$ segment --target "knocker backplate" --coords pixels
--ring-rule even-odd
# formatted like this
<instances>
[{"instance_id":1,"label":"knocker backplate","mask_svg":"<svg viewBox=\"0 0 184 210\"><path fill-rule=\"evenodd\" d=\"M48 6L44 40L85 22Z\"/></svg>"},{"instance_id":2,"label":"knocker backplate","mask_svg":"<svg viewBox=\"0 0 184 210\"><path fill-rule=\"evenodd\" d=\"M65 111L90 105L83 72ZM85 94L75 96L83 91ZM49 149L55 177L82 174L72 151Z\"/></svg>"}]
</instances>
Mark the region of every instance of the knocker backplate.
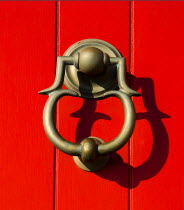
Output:
<instances>
[{"instance_id":1,"label":"knocker backplate","mask_svg":"<svg viewBox=\"0 0 184 210\"><path fill-rule=\"evenodd\" d=\"M92 77L85 74L81 72L73 65L68 65L64 68L66 68L64 82L65 85L68 89L73 90L78 93L79 93L81 97L86 98L98 98L102 96L104 92L117 88L117 66L115 65L109 65L104 73L96 77ZM99 49L110 56L111 57L121 57L121 55L117 49L110 44L104 41L96 39L87 39L78 42L74 44L70 47L67 50L64 54L64 56L75 56L79 51L79 53L85 48L90 47L94 47Z\"/></svg>"}]
</instances>

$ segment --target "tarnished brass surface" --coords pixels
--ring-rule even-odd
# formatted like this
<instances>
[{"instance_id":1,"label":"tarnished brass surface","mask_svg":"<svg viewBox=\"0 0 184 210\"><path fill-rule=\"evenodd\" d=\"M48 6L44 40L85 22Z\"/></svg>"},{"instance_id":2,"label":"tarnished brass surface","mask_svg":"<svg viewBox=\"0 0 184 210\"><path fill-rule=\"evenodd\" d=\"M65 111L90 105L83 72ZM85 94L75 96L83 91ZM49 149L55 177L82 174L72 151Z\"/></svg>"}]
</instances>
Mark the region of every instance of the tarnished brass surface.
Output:
<instances>
[{"instance_id":1,"label":"tarnished brass surface","mask_svg":"<svg viewBox=\"0 0 184 210\"><path fill-rule=\"evenodd\" d=\"M105 167L106 164L108 163L110 155L98 155L98 145L105 143L104 141L96 137L88 137L81 141L82 146L87 148L83 148L84 151L82 152L89 154L87 160L83 158L84 154L80 156L75 156L73 157L74 161L78 167L84 170L89 172L96 171L97 171ZM92 157L91 155L92 153Z\"/></svg>"},{"instance_id":2,"label":"tarnished brass surface","mask_svg":"<svg viewBox=\"0 0 184 210\"><path fill-rule=\"evenodd\" d=\"M107 68L107 64L105 63L104 54L100 49L93 47L87 47L83 49L82 50L79 54L78 52L78 60L79 64L78 71L83 73L89 76L94 77L99 75L103 73L104 73L105 69L106 66Z\"/></svg>"},{"instance_id":3,"label":"tarnished brass surface","mask_svg":"<svg viewBox=\"0 0 184 210\"><path fill-rule=\"evenodd\" d=\"M56 128L55 123L54 116L57 102L61 97L66 96L70 96L77 97L78 95L77 93L71 90L57 90L50 94L50 95L45 105L43 113L43 123L46 134L50 141L60 150L67 154L72 155L80 155L82 146L79 144L73 143L66 140L60 135Z\"/></svg>"},{"instance_id":4,"label":"tarnished brass surface","mask_svg":"<svg viewBox=\"0 0 184 210\"><path fill-rule=\"evenodd\" d=\"M135 124L135 111L131 96L140 96L140 93L133 90L126 84L125 73L125 60L114 47L106 42L99 40L89 40L84 40L73 45L65 52L65 56L58 56L56 74L55 80L52 86L38 93L49 95L49 97L45 105L43 116L43 121L45 132L52 143L60 150L67 154L75 156L74 160L77 165L84 170L89 171L94 171L99 170L105 166L109 158L109 154L118 150L127 143L133 132ZM103 99L109 97L116 97L120 99L124 107L124 124L118 136L111 141L106 143L102 140L96 137L87 137L80 142L82 143L73 143L66 140L60 135L55 126L54 117L57 101L64 96L70 96L88 98L94 98ZM65 79L66 86L71 90L62 90L61 87ZM118 86L120 90L114 90Z\"/></svg>"},{"instance_id":5,"label":"tarnished brass surface","mask_svg":"<svg viewBox=\"0 0 184 210\"><path fill-rule=\"evenodd\" d=\"M117 65L106 65L106 71L103 72L104 68L103 61L104 63L107 54L110 57L121 57L121 55L115 47L104 41L95 39L87 39L78 42L69 47L63 56L72 56L76 58L78 56L79 62L78 69L76 65L70 65L66 67L66 73L64 79L64 83L67 88L76 91L81 97L86 98L96 98L101 97L106 90L110 90L114 89L118 86L117 81ZM103 54L104 61L102 59L102 53L100 56L100 51L92 55L92 53L90 54L88 50L86 50L90 48L94 48L100 50ZM89 70L90 65L94 71L94 72ZM88 70L88 74L84 74L86 69ZM96 72L102 73L95 76ZM96 70L92 67L97 66ZM80 67L82 68L80 71Z\"/></svg>"}]
</instances>

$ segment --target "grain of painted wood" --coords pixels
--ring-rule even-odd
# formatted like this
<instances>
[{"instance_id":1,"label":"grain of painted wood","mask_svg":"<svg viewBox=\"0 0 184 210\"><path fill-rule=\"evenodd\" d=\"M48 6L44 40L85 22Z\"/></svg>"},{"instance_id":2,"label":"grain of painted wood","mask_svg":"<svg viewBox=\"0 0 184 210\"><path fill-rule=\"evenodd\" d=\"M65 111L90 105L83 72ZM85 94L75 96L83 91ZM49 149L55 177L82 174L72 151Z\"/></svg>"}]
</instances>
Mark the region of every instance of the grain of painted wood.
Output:
<instances>
[{"instance_id":1,"label":"grain of painted wood","mask_svg":"<svg viewBox=\"0 0 184 210\"><path fill-rule=\"evenodd\" d=\"M11 210L15 209L24 210L31 210L35 209L44 210L52 210L54 201L53 199L54 155L54 149L51 143L47 139L44 133L42 123L42 111L46 98L37 94L38 91L48 86L52 83L52 79L55 67L55 2L0 2L0 82L1 86L0 99L0 157L0 209L5 210Z\"/></svg>"},{"instance_id":2,"label":"grain of painted wood","mask_svg":"<svg viewBox=\"0 0 184 210\"><path fill-rule=\"evenodd\" d=\"M56 210L101 209L113 210L128 209L128 186L129 186L127 162L128 162L128 148L127 145L122 149L113 157L109 166L101 171L96 173L88 173L77 168L73 161L72 157L57 151L57 167L56 181L57 185L56 196ZM87 2L72 2L62 1L58 3L58 13L59 17L58 22L59 37L58 42L58 55L62 55L67 48L72 44L83 39L94 38L104 40L112 44L119 49L122 54L127 58L127 64L129 60L129 2L99 2L95 1ZM123 123L123 107L117 99L111 98L98 102L67 97L60 100L59 104L58 125L60 133L67 139L74 142L90 135L96 136L106 141L110 140L116 136L120 130Z\"/></svg>"},{"instance_id":3,"label":"grain of painted wood","mask_svg":"<svg viewBox=\"0 0 184 210\"><path fill-rule=\"evenodd\" d=\"M183 201L184 195L183 162L184 136L182 127L184 115L183 109L184 105L183 94L183 70L184 66L183 62L184 58L183 50L184 46L184 31L182 26L184 21L183 9L184 7L184 2L134 2L132 10L133 14L133 45L132 57L134 57L134 62L132 66L132 72L138 77L131 80L134 86L142 90L142 98L138 98L134 100L137 112L137 124L131 145L131 157L132 173L131 210L155 209L160 210L182 210L184 207Z\"/></svg>"}]
</instances>

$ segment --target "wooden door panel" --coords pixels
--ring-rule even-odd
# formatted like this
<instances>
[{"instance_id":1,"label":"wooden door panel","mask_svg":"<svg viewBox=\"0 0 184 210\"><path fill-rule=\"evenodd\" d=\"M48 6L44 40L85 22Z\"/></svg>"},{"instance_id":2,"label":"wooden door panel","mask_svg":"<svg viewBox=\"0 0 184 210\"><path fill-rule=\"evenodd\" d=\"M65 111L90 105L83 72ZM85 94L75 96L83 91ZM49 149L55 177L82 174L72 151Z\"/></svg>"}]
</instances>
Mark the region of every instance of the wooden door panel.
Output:
<instances>
[{"instance_id":1,"label":"wooden door panel","mask_svg":"<svg viewBox=\"0 0 184 210\"><path fill-rule=\"evenodd\" d=\"M134 27L132 29L132 42L133 44L131 53L132 61L131 72L137 77L131 79L135 89L139 87L142 92L142 98L138 98L134 99L137 113L137 119L136 128L131 143L130 159L132 167L131 197L131 210L153 209L162 210L182 210L184 207L183 203L184 193L184 181L183 176L184 170L182 166L183 148L184 150L183 137L182 122L184 115L183 109L184 105L183 94L183 70L184 66L183 62L184 58L183 50L184 46L184 31L182 26L184 21L183 9L184 7L184 2L134 2L132 5L132 19Z\"/></svg>"},{"instance_id":2,"label":"wooden door panel","mask_svg":"<svg viewBox=\"0 0 184 210\"><path fill-rule=\"evenodd\" d=\"M31 210L36 209L53 210L54 200L53 194L54 190L54 147L46 140L42 123L42 112L46 97L41 97L36 93L44 87L50 85L54 76L55 62L55 2L0 2L0 75L1 91L0 96L1 100L0 105L0 114L1 118L0 123L0 201L0 209L5 210L22 209Z\"/></svg>"},{"instance_id":3,"label":"wooden door panel","mask_svg":"<svg viewBox=\"0 0 184 210\"><path fill-rule=\"evenodd\" d=\"M20 209L61 210L96 209L117 210L121 209L142 210L152 209L165 210L183 210L184 185L182 161L183 141L182 125L184 100L182 98L183 82L183 62L184 34L182 26L184 21L183 8L184 2L159 2L83 1L61 1L57 2L0 2L0 65L1 97L0 109L1 115L0 126L1 140L0 153L0 165L1 169L0 178L0 210ZM137 118L135 130L131 139L120 151L113 155L107 167L95 173L84 172L76 166L72 157L54 149L53 145L47 139L43 129L42 120L42 113L47 97L38 95L38 91L50 86L53 82L54 78L56 55L62 55L69 46L80 40L90 38L102 39L114 45L127 59L127 77L132 88L143 93L140 98L133 98L136 109ZM57 107L57 117L56 121L59 132L69 141L76 142L87 136L96 136L108 142L119 133L123 124L123 108L119 99L109 98L101 101L80 99L80 98L65 97L60 100Z\"/></svg>"},{"instance_id":4,"label":"wooden door panel","mask_svg":"<svg viewBox=\"0 0 184 210\"><path fill-rule=\"evenodd\" d=\"M57 150L56 169L56 210L67 209L75 210L80 209L107 209L111 210L128 209L128 188L129 184L128 175L128 168L124 164L122 168L123 161L128 162L128 144L123 148L112 159L108 167L97 173L91 173L83 171L76 166L72 157L64 154ZM78 41L91 38L101 39L110 43L117 47L122 54L127 58L127 64L129 64L129 34L130 26L129 24L130 6L129 2L100 2L94 1L88 2L80 1L72 2L60 1L58 5L58 55L62 55L69 46ZM67 140L75 142L81 139L92 135L108 141L115 137L119 132L123 124L123 108L121 104L117 99L111 98L100 101L93 101L76 98L66 97L59 101L58 112L58 125L59 131ZM118 177L121 173L121 178Z\"/></svg>"}]
</instances>

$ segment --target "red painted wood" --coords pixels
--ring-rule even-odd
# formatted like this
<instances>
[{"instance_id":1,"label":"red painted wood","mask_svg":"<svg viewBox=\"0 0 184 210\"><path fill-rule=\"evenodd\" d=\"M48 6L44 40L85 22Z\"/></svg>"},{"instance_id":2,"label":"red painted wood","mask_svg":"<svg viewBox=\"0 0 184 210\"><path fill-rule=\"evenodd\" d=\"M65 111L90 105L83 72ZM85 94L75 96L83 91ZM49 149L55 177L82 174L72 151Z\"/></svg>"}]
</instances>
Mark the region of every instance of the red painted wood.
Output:
<instances>
[{"instance_id":1,"label":"red painted wood","mask_svg":"<svg viewBox=\"0 0 184 210\"><path fill-rule=\"evenodd\" d=\"M184 3L180 2L99 2L95 1L87 2L71 2L63 1L58 3L58 55L62 55L69 46L77 41L88 38L98 38L109 42L119 49L122 54L127 58L127 66L132 68L127 70L136 76L131 76L131 84L133 88L142 92L142 97L134 99L137 115L137 122L130 146L128 144L113 156L108 166L99 172L95 173L88 173L77 168L71 157L57 150L56 159L56 169L54 161L54 148L45 135L42 124L42 112L47 96L40 96L36 93L53 83L55 67L56 33L56 2L0 2L0 71L1 93L0 111L1 115L0 126L0 170L0 209L6 210L15 209L65 210L92 209L122 209L141 210L145 209L172 210L183 210L184 185L182 161L183 143L182 123L184 102L182 98L183 82L183 62L184 34L182 26L184 20L183 11ZM87 136L94 135L108 142L118 134L123 123L123 107L117 99L111 98L101 101L93 101L67 97L59 101L57 116L57 122L60 133L70 141L75 142ZM56 170L56 180L54 178L54 170Z\"/></svg>"},{"instance_id":2,"label":"red painted wood","mask_svg":"<svg viewBox=\"0 0 184 210\"><path fill-rule=\"evenodd\" d=\"M83 171L77 167L70 156L66 155L57 150L56 175L56 210L100 209L115 210L124 209L128 209L128 189L129 185L128 172L129 169L124 162L128 163L128 145L127 145L117 153L112 159L108 167L97 173L90 173ZM100 2L96 1L86 2L82 1L72 2L62 1L58 3L58 13L59 17L58 24L58 55L62 55L67 48L74 43L82 39L95 38L104 40L112 44L119 49L122 54L129 60L129 55L129 2ZM97 102L93 101L76 98L66 97L59 101L58 120L58 126L61 134L70 141L75 142L90 135L99 137L106 141L110 140L118 134L123 124L123 108L121 104L117 99L111 98Z\"/></svg>"},{"instance_id":3,"label":"red painted wood","mask_svg":"<svg viewBox=\"0 0 184 210\"><path fill-rule=\"evenodd\" d=\"M38 95L38 91L50 85L53 79L51 72L54 73L55 65L55 2L0 2L0 82L1 86L0 99L0 157L0 210L31 210L35 209L44 210L49 210L53 209L53 194L54 162L54 149L51 143L46 139L42 124L42 112L46 97Z\"/></svg>"},{"instance_id":4,"label":"red painted wood","mask_svg":"<svg viewBox=\"0 0 184 210\"><path fill-rule=\"evenodd\" d=\"M132 71L136 78L131 78L135 88L139 88L142 92L142 98L134 99L137 113L137 122L131 145L132 184L131 197L131 210L153 209L162 210L180 210L184 209L184 183L183 154L184 146L183 141L184 137L183 130L183 122L184 114L183 109L184 105L183 94L183 80L184 74L183 72L184 66L183 62L184 58L183 48L184 50L184 32L183 28L184 16L183 10L184 6L184 2L134 2L132 10L132 44Z\"/></svg>"}]
</instances>

